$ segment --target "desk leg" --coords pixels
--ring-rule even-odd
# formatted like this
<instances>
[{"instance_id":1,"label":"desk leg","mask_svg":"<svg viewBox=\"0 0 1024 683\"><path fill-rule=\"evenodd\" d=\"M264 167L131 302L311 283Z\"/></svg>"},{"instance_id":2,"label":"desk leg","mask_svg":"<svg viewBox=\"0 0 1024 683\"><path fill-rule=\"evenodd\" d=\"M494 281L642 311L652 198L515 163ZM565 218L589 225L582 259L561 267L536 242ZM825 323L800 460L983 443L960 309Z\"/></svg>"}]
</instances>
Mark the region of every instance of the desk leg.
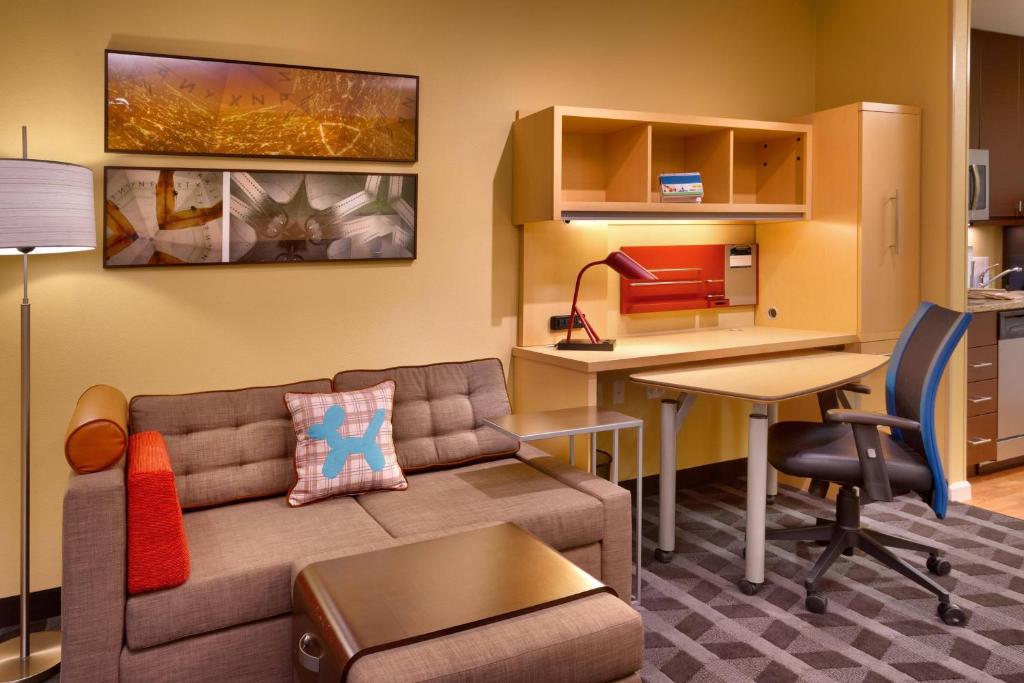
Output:
<instances>
[{"instance_id":1,"label":"desk leg","mask_svg":"<svg viewBox=\"0 0 1024 683\"><path fill-rule=\"evenodd\" d=\"M569 444L568 459L570 465L574 465L574 443L575 435L571 434L570 433L569 437Z\"/></svg>"},{"instance_id":2,"label":"desk leg","mask_svg":"<svg viewBox=\"0 0 1024 683\"><path fill-rule=\"evenodd\" d=\"M778 491L778 471L768 463L767 468L767 503L770 505L774 504ZM778 403L768 404L767 411L768 427L778 422Z\"/></svg>"},{"instance_id":3,"label":"desk leg","mask_svg":"<svg viewBox=\"0 0 1024 683\"><path fill-rule=\"evenodd\" d=\"M637 435L636 456L637 460L636 469L636 518L635 522L636 564L636 582L635 597L637 606L641 606L641 562L642 540L642 492L643 470L643 427L642 422L637 428Z\"/></svg>"},{"instance_id":4,"label":"desk leg","mask_svg":"<svg viewBox=\"0 0 1024 683\"><path fill-rule=\"evenodd\" d=\"M659 482L659 538L658 547L655 551L655 556L658 561L666 563L671 561L675 546L676 464L676 438L697 396L681 394L679 400L662 399L660 421L660 459Z\"/></svg>"},{"instance_id":5,"label":"desk leg","mask_svg":"<svg viewBox=\"0 0 1024 683\"><path fill-rule=\"evenodd\" d=\"M767 404L755 403L752 407L749 423L747 477L745 578L740 580L739 585L742 592L749 595L755 594L764 582L766 502L767 474L767 438L768 414Z\"/></svg>"},{"instance_id":6,"label":"desk leg","mask_svg":"<svg viewBox=\"0 0 1024 683\"><path fill-rule=\"evenodd\" d=\"M589 439L590 447L590 466L589 473L597 477L597 432L592 432Z\"/></svg>"}]
</instances>

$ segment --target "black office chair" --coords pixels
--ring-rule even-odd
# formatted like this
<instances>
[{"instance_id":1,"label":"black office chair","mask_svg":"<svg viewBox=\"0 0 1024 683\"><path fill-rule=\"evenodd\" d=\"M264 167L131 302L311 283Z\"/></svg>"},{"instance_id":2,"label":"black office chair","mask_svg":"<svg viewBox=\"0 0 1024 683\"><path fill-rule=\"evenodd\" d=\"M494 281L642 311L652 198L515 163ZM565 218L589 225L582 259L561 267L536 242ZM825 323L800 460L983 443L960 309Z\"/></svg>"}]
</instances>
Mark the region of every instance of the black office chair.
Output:
<instances>
[{"instance_id":1,"label":"black office chair","mask_svg":"<svg viewBox=\"0 0 1024 683\"><path fill-rule=\"evenodd\" d=\"M939 598L938 614L947 625L964 625L967 615L951 601L948 591L891 552L889 547L928 553L926 567L933 575L946 575L951 569L949 562L941 559L937 548L860 527L860 505L894 500L894 493L916 491L942 519L947 511L948 489L936 441L934 415L936 391L951 354L965 332L971 317L927 302L921 304L898 341L888 366L886 381L887 415L833 407L827 410L824 423L780 422L769 429L768 459L776 469L790 475L839 484L835 521L810 527L768 531L767 540L828 542L805 579L806 607L810 612L823 613L827 608L827 598L815 589L820 578L841 554L850 554L857 548L935 594ZM891 435L879 431L879 426L890 427Z\"/></svg>"}]
</instances>

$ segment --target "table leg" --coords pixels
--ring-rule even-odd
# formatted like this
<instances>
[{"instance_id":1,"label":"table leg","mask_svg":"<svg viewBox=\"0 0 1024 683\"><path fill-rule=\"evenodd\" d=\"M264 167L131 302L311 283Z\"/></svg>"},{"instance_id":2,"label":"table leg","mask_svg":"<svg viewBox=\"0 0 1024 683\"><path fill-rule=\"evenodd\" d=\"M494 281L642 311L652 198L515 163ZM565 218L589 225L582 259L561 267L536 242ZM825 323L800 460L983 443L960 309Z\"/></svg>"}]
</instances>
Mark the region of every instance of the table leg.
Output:
<instances>
[{"instance_id":1,"label":"table leg","mask_svg":"<svg viewBox=\"0 0 1024 683\"><path fill-rule=\"evenodd\" d=\"M696 398L694 394L681 394L679 400L661 399L660 434L659 505L659 538L658 547L655 551L655 556L658 561L666 563L671 561L675 546L676 465L676 437Z\"/></svg>"},{"instance_id":2,"label":"table leg","mask_svg":"<svg viewBox=\"0 0 1024 683\"><path fill-rule=\"evenodd\" d=\"M641 601L641 562L642 540L642 492L643 470L643 427L642 422L637 428L636 456L637 460L636 473L636 518L635 522L636 564L636 603L639 608Z\"/></svg>"},{"instance_id":3,"label":"table leg","mask_svg":"<svg viewBox=\"0 0 1024 683\"><path fill-rule=\"evenodd\" d=\"M749 595L755 594L764 582L765 535L767 473L767 440L768 412L767 405L762 403L754 403L749 420L747 471L745 578L740 580L739 585L742 592Z\"/></svg>"},{"instance_id":4,"label":"table leg","mask_svg":"<svg viewBox=\"0 0 1024 683\"><path fill-rule=\"evenodd\" d=\"M767 466L767 495L766 500L769 505L774 504L778 491L778 471L769 463ZM768 427L778 422L778 403L768 404L767 411Z\"/></svg>"},{"instance_id":5,"label":"table leg","mask_svg":"<svg viewBox=\"0 0 1024 683\"><path fill-rule=\"evenodd\" d=\"M610 475L611 483L618 485L619 481L619 430L615 429L613 432L613 444L612 459L610 467Z\"/></svg>"},{"instance_id":6,"label":"table leg","mask_svg":"<svg viewBox=\"0 0 1024 683\"><path fill-rule=\"evenodd\" d=\"M569 451L568 456L570 465L574 465L574 445L575 435L570 433L569 437Z\"/></svg>"},{"instance_id":7,"label":"table leg","mask_svg":"<svg viewBox=\"0 0 1024 683\"><path fill-rule=\"evenodd\" d=\"M592 432L590 435L590 473L595 476L597 475L597 432Z\"/></svg>"}]
</instances>

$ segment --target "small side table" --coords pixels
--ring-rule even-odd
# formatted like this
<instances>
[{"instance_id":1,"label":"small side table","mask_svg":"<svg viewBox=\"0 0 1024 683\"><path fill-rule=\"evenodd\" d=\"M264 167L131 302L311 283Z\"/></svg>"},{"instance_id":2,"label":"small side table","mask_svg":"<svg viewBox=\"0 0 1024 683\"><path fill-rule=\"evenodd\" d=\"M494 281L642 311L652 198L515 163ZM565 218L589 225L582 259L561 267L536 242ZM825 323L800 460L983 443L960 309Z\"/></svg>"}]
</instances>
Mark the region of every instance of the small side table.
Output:
<instances>
[{"instance_id":1,"label":"small side table","mask_svg":"<svg viewBox=\"0 0 1024 683\"><path fill-rule=\"evenodd\" d=\"M528 413L512 414L484 419L484 423L501 432L524 442L567 436L569 440L569 463L575 465L575 436L589 433L590 471L596 474L597 452L596 433L612 431L613 435L610 475L612 483L618 485L619 443L619 430L632 428L637 430L636 454L637 462L637 480L635 533L636 539L635 602L639 607L641 599L642 495L643 457L643 420L617 412L598 408L594 406L580 407Z\"/></svg>"}]
</instances>

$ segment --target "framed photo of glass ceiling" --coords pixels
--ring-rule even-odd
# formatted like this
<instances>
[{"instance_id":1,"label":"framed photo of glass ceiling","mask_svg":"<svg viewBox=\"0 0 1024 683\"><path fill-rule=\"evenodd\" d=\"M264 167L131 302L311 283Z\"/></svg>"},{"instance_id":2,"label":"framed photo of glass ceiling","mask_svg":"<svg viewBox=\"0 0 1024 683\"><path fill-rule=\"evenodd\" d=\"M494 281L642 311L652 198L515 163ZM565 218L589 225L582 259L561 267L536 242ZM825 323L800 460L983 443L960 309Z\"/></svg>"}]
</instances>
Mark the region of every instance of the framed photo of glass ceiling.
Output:
<instances>
[{"instance_id":1,"label":"framed photo of glass ceiling","mask_svg":"<svg viewBox=\"0 0 1024 683\"><path fill-rule=\"evenodd\" d=\"M415 260L416 256L417 176L413 174L260 171L123 167L104 168L104 267L191 265L333 261Z\"/></svg>"},{"instance_id":2,"label":"framed photo of glass ceiling","mask_svg":"<svg viewBox=\"0 0 1024 683\"><path fill-rule=\"evenodd\" d=\"M105 51L105 151L112 152L182 155L272 157L416 162L418 143L418 76L117 51Z\"/></svg>"}]
</instances>

